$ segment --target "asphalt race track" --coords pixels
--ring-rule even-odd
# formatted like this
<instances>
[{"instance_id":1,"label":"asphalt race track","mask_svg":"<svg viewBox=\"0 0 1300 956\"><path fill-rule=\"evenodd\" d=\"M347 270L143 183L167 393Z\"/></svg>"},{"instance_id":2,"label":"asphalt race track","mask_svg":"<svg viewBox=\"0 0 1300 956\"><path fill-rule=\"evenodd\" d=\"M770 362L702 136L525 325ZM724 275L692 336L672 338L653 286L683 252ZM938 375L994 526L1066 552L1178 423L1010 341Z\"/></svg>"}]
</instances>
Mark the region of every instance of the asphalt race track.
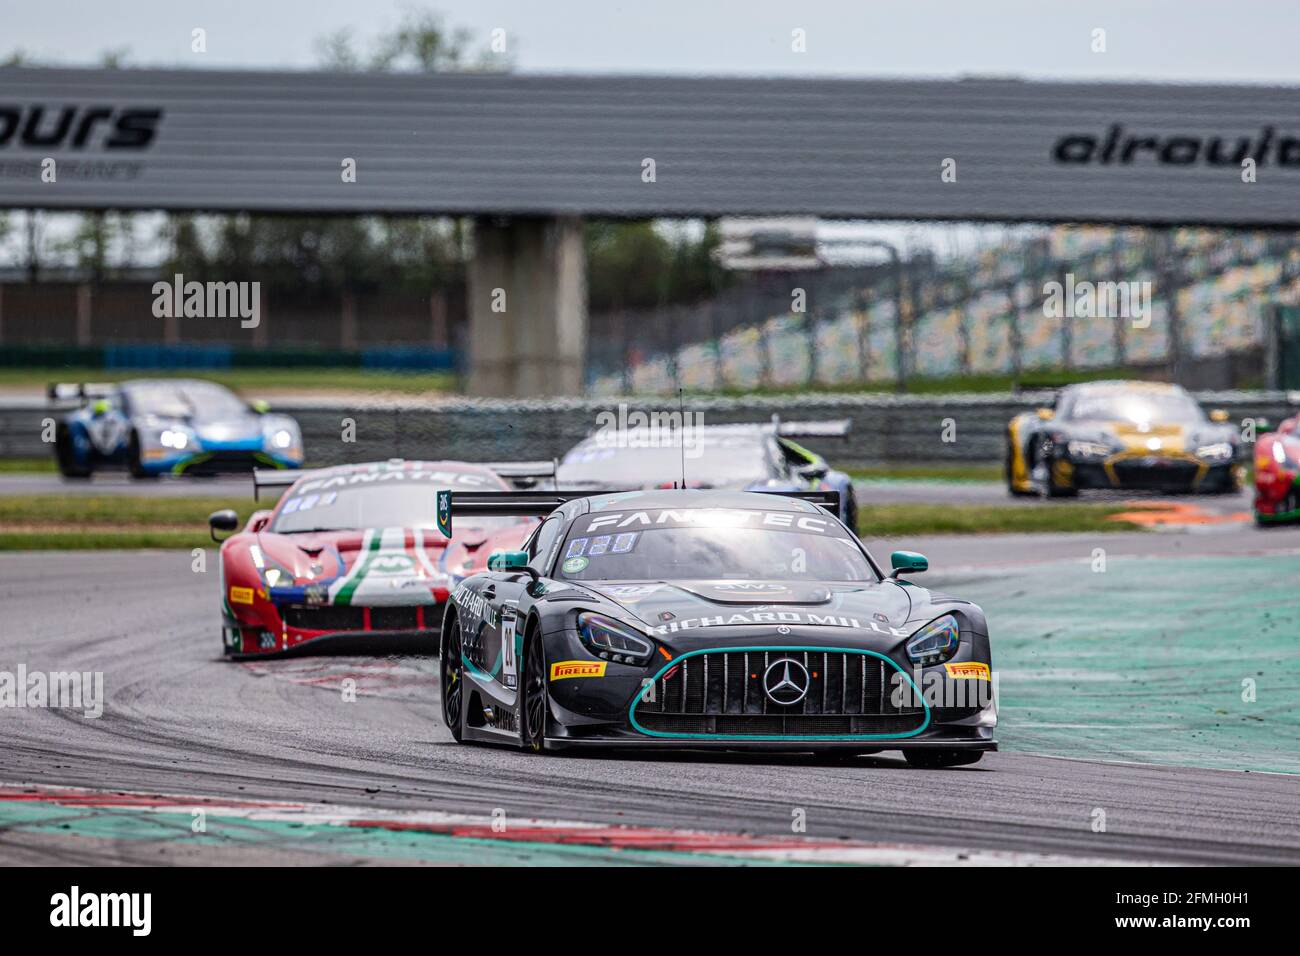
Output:
<instances>
[{"instance_id":1,"label":"asphalt race track","mask_svg":"<svg viewBox=\"0 0 1300 956\"><path fill-rule=\"evenodd\" d=\"M226 801L299 801L407 813L442 811L486 818L499 810L512 817L790 837L792 814L806 812L807 836L901 846L890 859L929 848L1002 852L1010 862L1070 859L1195 863L1300 864L1300 779L1294 776L1076 760L1007 752L990 755L973 769L917 771L888 753L845 767L804 757L688 756L534 756L508 750L455 745L440 723L434 658L307 658L233 665L218 658L214 561L205 574L192 571L188 552L0 554L0 666L104 672L106 704L99 720L58 709L1 709L0 783L207 796ZM0 828L0 862L351 862L373 858L372 851L307 844L290 836L197 851L187 826L165 838L134 838L79 809L68 817ZM989 560L990 539L932 541L933 561ZM346 702L338 687L346 676L357 680L358 699ZM1298 539L1269 537L1268 547L1295 549ZM1105 833L1092 828L1098 807L1106 811ZM1113 535L1155 543L1167 535Z\"/></svg>"}]
</instances>

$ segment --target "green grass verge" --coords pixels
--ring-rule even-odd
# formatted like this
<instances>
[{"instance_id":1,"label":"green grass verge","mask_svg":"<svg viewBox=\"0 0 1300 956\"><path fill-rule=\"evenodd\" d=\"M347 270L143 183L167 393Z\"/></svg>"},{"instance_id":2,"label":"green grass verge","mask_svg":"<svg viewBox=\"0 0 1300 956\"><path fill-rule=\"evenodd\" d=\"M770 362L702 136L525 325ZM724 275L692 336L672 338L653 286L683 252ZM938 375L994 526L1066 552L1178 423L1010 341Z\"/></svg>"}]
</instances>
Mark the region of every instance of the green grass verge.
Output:
<instances>
[{"instance_id":1,"label":"green grass verge","mask_svg":"<svg viewBox=\"0 0 1300 956\"><path fill-rule=\"evenodd\" d=\"M900 463L879 465L845 470L853 479L870 480L931 480L954 481L1002 481L1004 468L999 464L945 464Z\"/></svg>"},{"instance_id":2,"label":"green grass verge","mask_svg":"<svg viewBox=\"0 0 1300 956\"><path fill-rule=\"evenodd\" d=\"M197 525L206 533L208 515L213 511L224 508L234 508L244 519L257 507L250 497L199 496L181 497L118 495L75 495L33 494L29 495L0 496L0 530L7 525L43 523L93 526L145 525L151 527L168 526L183 529Z\"/></svg>"},{"instance_id":3,"label":"green grass verge","mask_svg":"<svg viewBox=\"0 0 1300 956\"><path fill-rule=\"evenodd\" d=\"M36 386L43 390L51 382L110 382L139 378L200 378L219 383L249 398L257 398L260 390L332 390L394 392L417 394L457 391L457 377L451 372L408 372L329 367L325 368L290 368L127 370L110 370L87 368L0 368L0 386Z\"/></svg>"},{"instance_id":4,"label":"green grass verge","mask_svg":"<svg viewBox=\"0 0 1300 956\"><path fill-rule=\"evenodd\" d=\"M940 534L1096 532L1146 530L1140 526L1126 521L1110 520L1112 515L1139 509L1130 504L1106 504L1055 502L1038 506L973 505L891 504L859 507L858 532L864 538Z\"/></svg>"},{"instance_id":5,"label":"green grass verge","mask_svg":"<svg viewBox=\"0 0 1300 956\"><path fill-rule=\"evenodd\" d=\"M195 548L212 548L216 546L206 531L164 530L153 531L137 530L101 530L89 529L85 531L33 531L11 532L0 526L0 551L45 551L167 549L191 550Z\"/></svg>"},{"instance_id":6,"label":"green grass verge","mask_svg":"<svg viewBox=\"0 0 1300 956\"><path fill-rule=\"evenodd\" d=\"M184 498L129 496L40 495L0 497L0 550L98 550L152 548L188 549L213 546L207 527L207 517L212 511L233 507L244 521L258 506L248 498L227 498L215 496Z\"/></svg>"},{"instance_id":7,"label":"green grass verge","mask_svg":"<svg viewBox=\"0 0 1300 956\"><path fill-rule=\"evenodd\" d=\"M57 471L56 463L52 453L48 458L0 458L0 473L52 473Z\"/></svg>"}]
</instances>

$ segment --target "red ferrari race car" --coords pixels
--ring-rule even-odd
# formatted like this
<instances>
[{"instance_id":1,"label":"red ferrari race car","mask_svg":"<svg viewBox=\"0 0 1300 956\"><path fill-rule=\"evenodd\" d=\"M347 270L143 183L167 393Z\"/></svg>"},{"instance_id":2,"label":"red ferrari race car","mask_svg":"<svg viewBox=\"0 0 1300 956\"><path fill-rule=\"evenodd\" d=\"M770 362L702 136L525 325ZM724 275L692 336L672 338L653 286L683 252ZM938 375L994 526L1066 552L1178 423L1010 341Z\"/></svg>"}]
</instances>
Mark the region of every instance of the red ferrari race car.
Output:
<instances>
[{"instance_id":1,"label":"red ferrari race car","mask_svg":"<svg viewBox=\"0 0 1300 956\"><path fill-rule=\"evenodd\" d=\"M1262 525L1300 520L1300 415L1282 421L1276 431L1259 436L1255 450L1255 490L1254 511L1256 522Z\"/></svg>"},{"instance_id":2,"label":"red ferrari race car","mask_svg":"<svg viewBox=\"0 0 1300 956\"><path fill-rule=\"evenodd\" d=\"M347 652L416 650L436 651L444 603L460 579L485 569L492 550L518 548L536 523L535 518L487 517L456 525L454 539L438 532L435 513L438 490L493 491L523 487L554 475L554 462L477 464L455 461L392 461L295 472L254 471L255 493L269 487L288 487L273 509L256 511L241 532L235 511L217 511L209 517L211 533L238 531L220 543L220 564L223 650L232 659L291 653L308 647Z\"/></svg>"}]
</instances>

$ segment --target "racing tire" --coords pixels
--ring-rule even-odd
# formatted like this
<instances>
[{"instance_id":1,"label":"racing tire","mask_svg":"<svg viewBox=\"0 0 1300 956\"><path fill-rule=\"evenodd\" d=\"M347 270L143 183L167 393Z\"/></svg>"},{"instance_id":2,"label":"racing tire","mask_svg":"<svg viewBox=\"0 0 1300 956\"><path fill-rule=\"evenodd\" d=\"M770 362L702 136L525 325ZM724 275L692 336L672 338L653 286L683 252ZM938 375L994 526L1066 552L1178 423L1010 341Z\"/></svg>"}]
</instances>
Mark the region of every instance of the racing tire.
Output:
<instances>
[{"instance_id":1,"label":"racing tire","mask_svg":"<svg viewBox=\"0 0 1300 956\"><path fill-rule=\"evenodd\" d=\"M462 723L465 703L464 698L464 680L462 660L460 623L456 618L450 628L445 630L441 642L439 661L441 707L444 721L454 740L459 744L463 740Z\"/></svg>"},{"instance_id":2,"label":"racing tire","mask_svg":"<svg viewBox=\"0 0 1300 956\"><path fill-rule=\"evenodd\" d=\"M980 761L983 755L984 751L944 750L906 750L902 752L908 765L915 768L928 769L937 769L975 764Z\"/></svg>"},{"instance_id":3,"label":"racing tire","mask_svg":"<svg viewBox=\"0 0 1300 956\"><path fill-rule=\"evenodd\" d=\"M1013 497L1032 497L1036 494L1032 491L1025 491L1017 489L1014 485L1012 477L1013 473L1013 450L1010 444L1008 443L1004 464L1004 475L1009 495Z\"/></svg>"},{"instance_id":4,"label":"racing tire","mask_svg":"<svg viewBox=\"0 0 1300 956\"><path fill-rule=\"evenodd\" d=\"M1043 486L1045 496L1050 499L1073 498L1078 496L1079 492L1078 488L1073 486L1061 487L1056 484L1052 476L1052 470L1049 464L1047 478L1046 479Z\"/></svg>"},{"instance_id":5,"label":"racing tire","mask_svg":"<svg viewBox=\"0 0 1300 956\"><path fill-rule=\"evenodd\" d=\"M88 465L82 465L77 462L73 453L72 438L69 428L64 424L60 424L56 430L55 450L58 470L64 478L89 478L93 469Z\"/></svg>"},{"instance_id":6,"label":"racing tire","mask_svg":"<svg viewBox=\"0 0 1300 956\"><path fill-rule=\"evenodd\" d=\"M845 517L844 522L855 535L859 534L858 523L858 506L855 493L851 485L850 486L847 495L845 506Z\"/></svg>"},{"instance_id":7,"label":"racing tire","mask_svg":"<svg viewBox=\"0 0 1300 956\"><path fill-rule=\"evenodd\" d=\"M142 461L140 443L138 433L133 431L128 441L128 463L131 476L136 479L152 479L158 477L156 473L151 473L145 470Z\"/></svg>"},{"instance_id":8,"label":"racing tire","mask_svg":"<svg viewBox=\"0 0 1300 956\"><path fill-rule=\"evenodd\" d=\"M534 632L526 643L523 670L520 676L520 701L519 708L521 745L526 752L541 753L545 750L545 729L547 708L546 691L547 673L543 640L540 633Z\"/></svg>"}]
</instances>

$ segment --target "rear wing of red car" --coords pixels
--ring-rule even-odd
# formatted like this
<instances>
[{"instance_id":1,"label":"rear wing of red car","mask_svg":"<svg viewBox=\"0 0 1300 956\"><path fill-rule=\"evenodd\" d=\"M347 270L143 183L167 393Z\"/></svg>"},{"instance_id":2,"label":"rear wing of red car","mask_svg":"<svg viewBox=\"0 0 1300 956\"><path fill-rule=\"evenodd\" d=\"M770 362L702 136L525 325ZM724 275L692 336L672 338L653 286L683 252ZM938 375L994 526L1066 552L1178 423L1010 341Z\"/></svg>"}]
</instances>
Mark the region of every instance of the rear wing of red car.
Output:
<instances>
[{"instance_id":1,"label":"rear wing of red car","mask_svg":"<svg viewBox=\"0 0 1300 956\"><path fill-rule=\"evenodd\" d=\"M261 490L274 488L281 489L288 488L299 480L316 474L320 469L255 469L253 471L254 500L259 501Z\"/></svg>"},{"instance_id":2,"label":"rear wing of red car","mask_svg":"<svg viewBox=\"0 0 1300 956\"><path fill-rule=\"evenodd\" d=\"M507 482L521 489L533 488L539 483L550 480L553 484L556 472L556 461L534 461L470 463L490 469ZM259 500L262 489L281 489L288 488L301 479L324 473L325 469L253 469L254 499Z\"/></svg>"},{"instance_id":3,"label":"rear wing of red car","mask_svg":"<svg viewBox=\"0 0 1300 956\"><path fill-rule=\"evenodd\" d=\"M436 522L439 531L449 539L452 535L453 515L532 517L545 517L569 501L605 495L631 493L630 489L626 491L557 491L471 492L440 490L437 494ZM840 496L838 491L787 492L762 490L758 492L803 500L825 508L835 514L839 512Z\"/></svg>"}]
</instances>

